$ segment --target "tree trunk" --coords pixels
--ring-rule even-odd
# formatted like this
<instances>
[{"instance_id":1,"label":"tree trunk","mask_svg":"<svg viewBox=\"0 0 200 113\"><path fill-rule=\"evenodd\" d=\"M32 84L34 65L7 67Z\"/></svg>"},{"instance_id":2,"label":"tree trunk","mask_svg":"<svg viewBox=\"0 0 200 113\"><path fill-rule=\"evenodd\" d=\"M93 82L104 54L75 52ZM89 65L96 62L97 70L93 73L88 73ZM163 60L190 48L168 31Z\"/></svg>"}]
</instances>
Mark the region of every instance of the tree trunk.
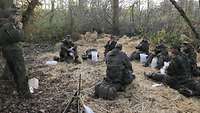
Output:
<instances>
[{"instance_id":1,"label":"tree trunk","mask_svg":"<svg viewBox=\"0 0 200 113\"><path fill-rule=\"evenodd\" d=\"M119 0L113 0L112 4L113 16L113 20L112 18L113 24L112 22L113 25L112 26L113 34L115 35L119 35Z\"/></svg>"},{"instance_id":2,"label":"tree trunk","mask_svg":"<svg viewBox=\"0 0 200 113\"><path fill-rule=\"evenodd\" d=\"M198 3L199 7L199 19L200 17L200 0L199 1L199 5Z\"/></svg>"},{"instance_id":3,"label":"tree trunk","mask_svg":"<svg viewBox=\"0 0 200 113\"><path fill-rule=\"evenodd\" d=\"M51 15L49 21L50 25L51 24L54 16L55 4L55 0L51 0Z\"/></svg>"},{"instance_id":4,"label":"tree trunk","mask_svg":"<svg viewBox=\"0 0 200 113\"><path fill-rule=\"evenodd\" d=\"M149 25L150 19L149 21L150 17L149 19L150 15L150 0L147 0L147 10L146 19L146 23L145 27L146 25L145 33L148 33L149 31Z\"/></svg>"},{"instance_id":5,"label":"tree trunk","mask_svg":"<svg viewBox=\"0 0 200 113\"><path fill-rule=\"evenodd\" d=\"M196 39L200 39L199 35L195 28L192 24L190 20L187 16L183 9L179 6L175 0L170 0L170 1L175 7L179 12L182 17L183 17L186 22L190 27L195 35Z\"/></svg>"},{"instance_id":6,"label":"tree trunk","mask_svg":"<svg viewBox=\"0 0 200 113\"><path fill-rule=\"evenodd\" d=\"M33 0L29 3L28 7L24 13L23 12L22 18L22 22L24 26L24 29L25 27L28 23L33 14L35 7L40 4L39 0Z\"/></svg>"},{"instance_id":7,"label":"tree trunk","mask_svg":"<svg viewBox=\"0 0 200 113\"><path fill-rule=\"evenodd\" d=\"M72 10L73 4L73 0L69 0L69 8L68 12L70 19L70 31L69 29L70 36L73 32L74 25L73 12L73 8Z\"/></svg>"}]
</instances>

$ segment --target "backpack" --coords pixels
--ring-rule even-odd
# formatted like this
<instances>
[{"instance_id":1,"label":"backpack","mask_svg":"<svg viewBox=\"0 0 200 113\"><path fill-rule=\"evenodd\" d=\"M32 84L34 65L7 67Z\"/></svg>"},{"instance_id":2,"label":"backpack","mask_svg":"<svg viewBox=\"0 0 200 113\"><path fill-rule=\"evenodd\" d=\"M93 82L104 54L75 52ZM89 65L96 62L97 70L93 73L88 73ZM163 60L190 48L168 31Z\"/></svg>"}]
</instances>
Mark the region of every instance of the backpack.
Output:
<instances>
[{"instance_id":1,"label":"backpack","mask_svg":"<svg viewBox=\"0 0 200 113\"><path fill-rule=\"evenodd\" d=\"M102 82L96 85L95 88L95 96L99 98L102 98L106 100L114 100L117 96L117 90L112 84L105 81L102 81Z\"/></svg>"}]
</instances>

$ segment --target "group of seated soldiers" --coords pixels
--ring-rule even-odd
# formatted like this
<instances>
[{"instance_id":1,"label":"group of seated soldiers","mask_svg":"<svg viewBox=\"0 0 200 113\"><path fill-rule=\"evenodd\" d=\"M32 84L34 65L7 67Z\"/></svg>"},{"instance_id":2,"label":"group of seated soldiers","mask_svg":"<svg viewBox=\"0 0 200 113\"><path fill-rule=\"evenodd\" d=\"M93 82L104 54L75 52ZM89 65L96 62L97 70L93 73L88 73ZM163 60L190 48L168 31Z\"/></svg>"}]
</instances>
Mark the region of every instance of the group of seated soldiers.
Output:
<instances>
[{"instance_id":1,"label":"group of seated soldiers","mask_svg":"<svg viewBox=\"0 0 200 113\"><path fill-rule=\"evenodd\" d=\"M169 52L168 53L167 47L162 41L155 47L153 55L146 50L149 48L149 44L143 42L147 40L143 40L139 45L137 48L139 52L135 52L131 55L131 59L138 59L138 55L133 54L144 53L148 54L147 62L143 65L146 67L149 66L151 62L154 57L157 57L157 69L160 69L164 66L164 62L169 62L169 66L165 69L166 73L156 72L158 73L150 73L148 74L144 73L145 77L146 77L155 81L161 82L167 85L172 88L177 90L182 94L189 97L194 96L200 96L200 81L196 80L195 79L194 77L200 76L200 71L198 66L197 65L197 55L191 43L186 41L181 44L172 45ZM145 47L144 51L138 47Z\"/></svg>"},{"instance_id":2,"label":"group of seated soldiers","mask_svg":"<svg viewBox=\"0 0 200 113\"><path fill-rule=\"evenodd\" d=\"M104 79L99 83L95 87L95 91L94 96L98 98L108 99L111 100L116 98L118 91L125 91L126 87L131 84L135 77L132 66L131 61L136 60L140 60L140 54L144 54L148 55L147 59L143 66L147 67L150 66L154 58L157 58L156 62L157 64L155 68L160 70L165 64L165 62L169 62L169 66L165 69L165 73L158 72L156 73L144 73L145 77L146 77L155 81L160 82L169 86L177 90L182 94L186 96L200 96L200 82L194 79L195 76L200 76L200 71L197 65L197 55L191 43L185 42L181 45L172 45L169 51L167 47L162 40L156 46L152 53L149 52L149 48L150 44L146 38L143 39L138 46L136 46L137 51L133 52L130 56L126 55L122 50L122 45L116 41L114 36L110 36L110 39L104 47L105 49L104 56L107 69L106 70L106 75ZM68 37L62 42L59 61L65 61L69 62L69 60L74 60L74 62L81 62L78 60L77 47L73 43L70 38L70 36L66 36ZM91 51L98 51L91 49L86 51L86 55L82 56L82 58L91 58Z\"/></svg>"}]
</instances>

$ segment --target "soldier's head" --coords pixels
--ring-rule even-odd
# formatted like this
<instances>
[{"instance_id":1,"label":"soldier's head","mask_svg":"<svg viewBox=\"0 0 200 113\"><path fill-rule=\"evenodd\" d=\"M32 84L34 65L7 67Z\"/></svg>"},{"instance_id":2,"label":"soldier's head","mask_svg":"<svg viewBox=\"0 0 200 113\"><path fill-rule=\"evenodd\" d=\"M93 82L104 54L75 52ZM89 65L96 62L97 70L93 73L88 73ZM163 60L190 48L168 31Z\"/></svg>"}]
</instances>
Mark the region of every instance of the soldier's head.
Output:
<instances>
[{"instance_id":1,"label":"soldier's head","mask_svg":"<svg viewBox=\"0 0 200 113\"><path fill-rule=\"evenodd\" d=\"M122 44L117 43L115 47L117 49L122 50Z\"/></svg>"},{"instance_id":2,"label":"soldier's head","mask_svg":"<svg viewBox=\"0 0 200 113\"><path fill-rule=\"evenodd\" d=\"M194 47L191 45L193 44L187 41L183 42L183 43L181 47L181 51L187 53L191 52L189 51L194 51Z\"/></svg>"},{"instance_id":3,"label":"soldier's head","mask_svg":"<svg viewBox=\"0 0 200 113\"><path fill-rule=\"evenodd\" d=\"M142 40L144 42L148 42L148 40L146 36L144 36Z\"/></svg>"},{"instance_id":4,"label":"soldier's head","mask_svg":"<svg viewBox=\"0 0 200 113\"><path fill-rule=\"evenodd\" d=\"M181 50L181 46L179 44L175 44L171 46L170 51L172 57L174 57L179 54L180 54Z\"/></svg>"},{"instance_id":5,"label":"soldier's head","mask_svg":"<svg viewBox=\"0 0 200 113\"><path fill-rule=\"evenodd\" d=\"M115 38L116 37L112 35L108 38L110 38L110 40L114 40Z\"/></svg>"}]
</instances>

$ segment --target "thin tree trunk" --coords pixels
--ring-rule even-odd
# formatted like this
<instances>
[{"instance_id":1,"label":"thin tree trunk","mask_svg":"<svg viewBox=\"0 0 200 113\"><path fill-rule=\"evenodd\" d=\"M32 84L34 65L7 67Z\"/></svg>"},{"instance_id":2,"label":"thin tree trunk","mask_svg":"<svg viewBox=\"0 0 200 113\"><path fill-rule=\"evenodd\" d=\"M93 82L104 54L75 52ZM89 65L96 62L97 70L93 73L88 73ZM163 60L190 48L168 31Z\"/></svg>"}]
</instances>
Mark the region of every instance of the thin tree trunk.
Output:
<instances>
[{"instance_id":1,"label":"thin tree trunk","mask_svg":"<svg viewBox=\"0 0 200 113\"><path fill-rule=\"evenodd\" d=\"M113 20L112 18L113 22L113 26L111 27L113 27L112 31L113 29L113 34L115 35L119 35L119 0L113 0L112 6L113 12Z\"/></svg>"},{"instance_id":2,"label":"thin tree trunk","mask_svg":"<svg viewBox=\"0 0 200 113\"><path fill-rule=\"evenodd\" d=\"M199 5L198 3L199 7L199 20L200 18L200 0L199 1Z\"/></svg>"},{"instance_id":3,"label":"thin tree trunk","mask_svg":"<svg viewBox=\"0 0 200 113\"><path fill-rule=\"evenodd\" d=\"M149 21L150 17L149 19L150 15L150 0L147 0L147 8L146 21L146 26L145 24L146 27L145 32L148 33L149 31L149 25L150 19Z\"/></svg>"},{"instance_id":4,"label":"thin tree trunk","mask_svg":"<svg viewBox=\"0 0 200 113\"><path fill-rule=\"evenodd\" d=\"M55 4L55 0L51 0L51 15L49 21L50 25L51 24L54 16Z\"/></svg>"},{"instance_id":5,"label":"thin tree trunk","mask_svg":"<svg viewBox=\"0 0 200 113\"><path fill-rule=\"evenodd\" d=\"M73 14L72 5L73 7L73 0L69 0L69 8L68 12L69 10L70 23L70 28L69 33L72 34L73 32L74 23Z\"/></svg>"},{"instance_id":6,"label":"thin tree trunk","mask_svg":"<svg viewBox=\"0 0 200 113\"><path fill-rule=\"evenodd\" d=\"M183 9L179 6L175 0L170 0L170 1L175 7L179 12L186 22L190 27L195 35L196 39L200 39L199 35L195 28L192 24L190 20L187 16Z\"/></svg>"}]
</instances>

